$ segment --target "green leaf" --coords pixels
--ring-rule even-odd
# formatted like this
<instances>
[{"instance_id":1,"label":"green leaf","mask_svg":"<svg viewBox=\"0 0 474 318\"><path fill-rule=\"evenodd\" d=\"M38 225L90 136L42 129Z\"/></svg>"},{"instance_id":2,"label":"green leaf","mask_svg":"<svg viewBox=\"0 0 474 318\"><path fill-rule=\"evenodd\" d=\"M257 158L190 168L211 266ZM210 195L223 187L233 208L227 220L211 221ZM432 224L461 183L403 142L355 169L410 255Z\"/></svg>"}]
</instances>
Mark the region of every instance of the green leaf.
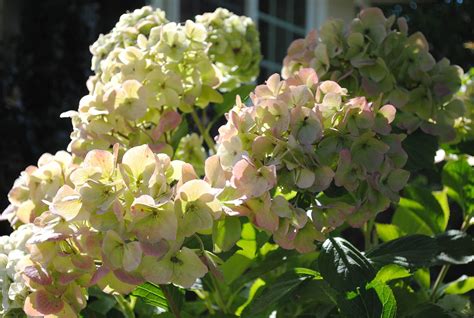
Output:
<instances>
[{"instance_id":1,"label":"green leaf","mask_svg":"<svg viewBox=\"0 0 474 318\"><path fill-rule=\"evenodd\" d=\"M446 228L449 217L449 211L447 214L446 212L431 191L419 187L409 186L404 189L405 198L401 198L391 223L397 226L403 231L408 234L420 234L431 235L443 232Z\"/></svg>"},{"instance_id":2,"label":"green leaf","mask_svg":"<svg viewBox=\"0 0 474 318\"><path fill-rule=\"evenodd\" d=\"M314 278L312 279L322 279L322 277L320 273L311 269L299 267L295 268L294 267L294 271L297 275L304 276L310 276Z\"/></svg>"},{"instance_id":3,"label":"green leaf","mask_svg":"<svg viewBox=\"0 0 474 318\"><path fill-rule=\"evenodd\" d=\"M436 152L438 149L438 142L436 137L424 133L420 130L419 130L407 136L407 138L402 142L402 146L408 156L408 160L404 168L412 172L418 171L424 169L432 169L434 166L434 159Z\"/></svg>"},{"instance_id":4,"label":"green leaf","mask_svg":"<svg viewBox=\"0 0 474 318\"><path fill-rule=\"evenodd\" d=\"M282 249L278 249L266 255L264 259L258 262L253 262L251 268L243 274L238 277L233 284L237 289L240 286L245 285L249 282L254 280L279 267L287 264L288 260L288 251Z\"/></svg>"},{"instance_id":5,"label":"green leaf","mask_svg":"<svg viewBox=\"0 0 474 318\"><path fill-rule=\"evenodd\" d=\"M449 218L449 207L447 201L447 197L445 192L432 192L429 190L421 187L411 186L407 186L403 192L405 197L411 200L418 202L423 207L422 211L416 211L420 216L427 219L427 223L435 234L445 231Z\"/></svg>"},{"instance_id":6,"label":"green leaf","mask_svg":"<svg viewBox=\"0 0 474 318\"><path fill-rule=\"evenodd\" d=\"M399 227L393 224L388 224L376 223L375 226L378 237L385 242L393 240L405 235L406 235Z\"/></svg>"},{"instance_id":7,"label":"green leaf","mask_svg":"<svg viewBox=\"0 0 474 318\"><path fill-rule=\"evenodd\" d=\"M397 310L396 300L390 287L384 283L375 279L367 285L363 289L359 289L355 292L348 293L345 298L340 295L338 298L338 306L340 309L343 316L348 317L386 318L392 318L396 316Z\"/></svg>"},{"instance_id":8,"label":"green leaf","mask_svg":"<svg viewBox=\"0 0 474 318\"><path fill-rule=\"evenodd\" d=\"M408 234L422 234L430 236L434 234L433 230L430 227L427 223L424 217L419 215L418 211L419 212L423 213L423 208L418 202L403 198L401 198L398 206L392 219L392 223L404 232Z\"/></svg>"},{"instance_id":9,"label":"green leaf","mask_svg":"<svg viewBox=\"0 0 474 318\"><path fill-rule=\"evenodd\" d=\"M441 307L435 304L431 303L426 303L421 305L417 306L411 311L404 316L404 317L411 318L422 318L426 317L439 318L452 318L452 316L446 311Z\"/></svg>"},{"instance_id":10,"label":"green leaf","mask_svg":"<svg viewBox=\"0 0 474 318\"><path fill-rule=\"evenodd\" d=\"M262 279L258 278L254 282L250 288L248 296L244 304L243 304L237 309L235 313L239 316L240 316L242 312L253 300L259 289L264 287L266 283Z\"/></svg>"},{"instance_id":11,"label":"green leaf","mask_svg":"<svg viewBox=\"0 0 474 318\"><path fill-rule=\"evenodd\" d=\"M466 233L458 230L450 230L435 237L435 239L439 249L439 253L436 257L435 264L466 264L474 261L474 241L473 237Z\"/></svg>"},{"instance_id":12,"label":"green leaf","mask_svg":"<svg viewBox=\"0 0 474 318\"><path fill-rule=\"evenodd\" d=\"M231 109L235 104L236 96L239 95L242 101L245 101L251 92L255 89L256 85L243 85L239 87L225 94L224 93L224 98L222 103L215 105L214 109L216 110L215 118L219 118Z\"/></svg>"},{"instance_id":13,"label":"green leaf","mask_svg":"<svg viewBox=\"0 0 474 318\"><path fill-rule=\"evenodd\" d=\"M257 237L255 229L251 223L245 223L242 228L241 239L235 244L241 248L241 249L237 251L228 259L220 267L223 273L225 284L230 284L244 273L252 263L256 256L257 248L257 243L256 241Z\"/></svg>"},{"instance_id":14,"label":"green leaf","mask_svg":"<svg viewBox=\"0 0 474 318\"><path fill-rule=\"evenodd\" d=\"M321 279L319 280L313 279L307 281L299 287L295 293L302 296L298 299L303 303L309 303L313 304L317 303L335 306L337 303L337 295L335 290L329 286L327 282Z\"/></svg>"},{"instance_id":15,"label":"green leaf","mask_svg":"<svg viewBox=\"0 0 474 318\"><path fill-rule=\"evenodd\" d=\"M87 306L88 310L93 311L102 315L106 315L117 303L114 297L110 295L105 293L97 287L92 287L94 288L89 288L89 295L94 297L95 299L91 301L90 298Z\"/></svg>"},{"instance_id":16,"label":"green leaf","mask_svg":"<svg viewBox=\"0 0 474 318\"><path fill-rule=\"evenodd\" d=\"M445 312L449 313L451 317L474 317L474 309L471 301L469 297L461 295L447 294L436 303L445 310ZM430 316L433 317L439 317L437 316Z\"/></svg>"},{"instance_id":17,"label":"green leaf","mask_svg":"<svg viewBox=\"0 0 474 318\"><path fill-rule=\"evenodd\" d=\"M431 281L431 277L430 273L429 268L419 268L414 274L414 278L420 285L426 289L429 289L430 287Z\"/></svg>"},{"instance_id":18,"label":"green leaf","mask_svg":"<svg viewBox=\"0 0 474 318\"><path fill-rule=\"evenodd\" d=\"M465 275L463 275L458 279L447 284L444 289L444 292L448 294L464 294L474 289L474 277Z\"/></svg>"},{"instance_id":19,"label":"green leaf","mask_svg":"<svg viewBox=\"0 0 474 318\"><path fill-rule=\"evenodd\" d=\"M284 278L279 277L275 283L269 285L265 285L265 287L262 292L258 295L250 305L246 307L242 313L242 317L253 317L258 314L263 313L271 309L276 302L285 297L290 297L291 293L301 284L308 278L306 277L295 277L294 275L290 275Z\"/></svg>"},{"instance_id":20,"label":"green leaf","mask_svg":"<svg viewBox=\"0 0 474 318\"><path fill-rule=\"evenodd\" d=\"M241 227L240 219L237 217L227 217L214 223L212 234L212 238L214 245L214 252L219 253L227 251L234 246L236 242L240 239Z\"/></svg>"},{"instance_id":21,"label":"green leaf","mask_svg":"<svg viewBox=\"0 0 474 318\"><path fill-rule=\"evenodd\" d=\"M461 157L460 159L454 161L450 161L443 167L442 176L442 182L448 189L448 195L460 205L466 215L472 215L474 212L474 168L469 164L465 158Z\"/></svg>"},{"instance_id":22,"label":"green leaf","mask_svg":"<svg viewBox=\"0 0 474 318\"><path fill-rule=\"evenodd\" d=\"M105 315L116 305L116 301L113 299L107 298L103 298L101 299L96 300L89 302L88 301L87 308L90 310L94 311L103 315Z\"/></svg>"},{"instance_id":23,"label":"green leaf","mask_svg":"<svg viewBox=\"0 0 474 318\"><path fill-rule=\"evenodd\" d=\"M132 295L140 298L146 303L153 306L162 308L162 309L167 311L169 307L168 308L168 303L160 287L152 283L146 282L135 289L132 293Z\"/></svg>"},{"instance_id":24,"label":"green leaf","mask_svg":"<svg viewBox=\"0 0 474 318\"><path fill-rule=\"evenodd\" d=\"M411 276L411 273L405 268L395 264L390 264L383 267L377 272L375 280L376 280L380 282L385 283L392 280L403 278Z\"/></svg>"},{"instance_id":25,"label":"green leaf","mask_svg":"<svg viewBox=\"0 0 474 318\"><path fill-rule=\"evenodd\" d=\"M337 305L341 312L341 316L349 318L356 317L377 318L381 317L382 309L382 305L374 288L372 288L367 290L364 288L355 293L352 293L352 295L348 296L339 295L337 299Z\"/></svg>"},{"instance_id":26,"label":"green leaf","mask_svg":"<svg viewBox=\"0 0 474 318\"><path fill-rule=\"evenodd\" d=\"M372 288L377 292L378 298L382 305L382 314L377 317L386 318L392 318L396 316L397 308L396 300L392 291L390 287L384 283L377 280L373 280L367 287L368 289Z\"/></svg>"},{"instance_id":27,"label":"green leaf","mask_svg":"<svg viewBox=\"0 0 474 318\"><path fill-rule=\"evenodd\" d=\"M426 266L430 264L438 251L437 245L434 239L420 234L407 236L381 244L369 251L366 255L370 260L378 266L381 266L389 264L395 264L406 267L413 268L417 268Z\"/></svg>"},{"instance_id":28,"label":"green leaf","mask_svg":"<svg viewBox=\"0 0 474 318\"><path fill-rule=\"evenodd\" d=\"M329 237L323 244L321 252L318 261L319 270L323 278L335 289L339 291L352 291L360 287L364 286L375 277L375 271L367 258L351 244L343 238L333 238Z\"/></svg>"},{"instance_id":29,"label":"green leaf","mask_svg":"<svg viewBox=\"0 0 474 318\"><path fill-rule=\"evenodd\" d=\"M446 230L450 216L450 210L447 192L449 192L445 190L443 191L438 191L432 192L432 193L438 202L443 212L444 216L444 221L442 225L443 230Z\"/></svg>"},{"instance_id":30,"label":"green leaf","mask_svg":"<svg viewBox=\"0 0 474 318\"><path fill-rule=\"evenodd\" d=\"M186 119L183 114L182 119L182 121L178 128L177 129L172 135L171 139L171 143L170 143L175 151L178 147L180 140L188 133L189 129L189 127Z\"/></svg>"}]
</instances>

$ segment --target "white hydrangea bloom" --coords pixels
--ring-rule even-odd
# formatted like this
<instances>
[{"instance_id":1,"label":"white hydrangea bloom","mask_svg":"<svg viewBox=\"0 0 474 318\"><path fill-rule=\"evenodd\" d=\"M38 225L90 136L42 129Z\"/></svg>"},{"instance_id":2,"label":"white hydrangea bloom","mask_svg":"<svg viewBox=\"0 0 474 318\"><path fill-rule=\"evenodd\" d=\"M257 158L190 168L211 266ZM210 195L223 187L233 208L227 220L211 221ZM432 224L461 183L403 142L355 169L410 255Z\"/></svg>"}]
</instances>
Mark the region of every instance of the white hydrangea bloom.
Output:
<instances>
[{"instance_id":1,"label":"white hydrangea bloom","mask_svg":"<svg viewBox=\"0 0 474 318\"><path fill-rule=\"evenodd\" d=\"M35 226L32 224L26 224L21 226L9 236L0 236L0 287L1 291L0 300L0 316L6 316L13 310L22 310L24 300L28 293L28 287L26 286L22 276L22 271L29 258L29 254L26 248L26 242L33 234Z\"/></svg>"}]
</instances>

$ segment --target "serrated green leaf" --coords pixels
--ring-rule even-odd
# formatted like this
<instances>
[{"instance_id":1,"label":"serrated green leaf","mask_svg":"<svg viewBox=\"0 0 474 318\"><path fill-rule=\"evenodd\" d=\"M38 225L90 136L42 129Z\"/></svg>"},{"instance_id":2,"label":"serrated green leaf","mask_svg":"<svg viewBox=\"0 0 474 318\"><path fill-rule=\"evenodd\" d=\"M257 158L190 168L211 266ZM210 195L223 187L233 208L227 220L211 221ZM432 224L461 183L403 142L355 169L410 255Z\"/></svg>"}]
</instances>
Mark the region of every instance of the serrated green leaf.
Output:
<instances>
[{"instance_id":1,"label":"serrated green leaf","mask_svg":"<svg viewBox=\"0 0 474 318\"><path fill-rule=\"evenodd\" d=\"M364 286L375 277L375 271L367 258L351 244L343 238L333 238L329 237L323 244L321 252L318 261L318 268L323 278L335 289L339 291L351 291L355 290L359 287Z\"/></svg>"},{"instance_id":2,"label":"serrated green leaf","mask_svg":"<svg viewBox=\"0 0 474 318\"><path fill-rule=\"evenodd\" d=\"M140 298L146 303L150 305L162 308L164 310L168 310L169 306L167 300L162 291L160 287L152 283L147 282L138 286L132 293L132 295Z\"/></svg>"},{"instance_id":3,"label":"serrated green leaf","mask_svg":"<svg viewBox=\"0 0 474 318\"><path fill-rule=\"evenodd\" d=\"M423 267L429 265L437 254L438 250L437 244L433 238L423 235L410 235L378 245L365 254L372 262L378 266L383 266L389 264L395 264L406 267L413 268Z\"/></svg>"},{"instance_id":4,"label":"serrated green leaf","mask_svg":"<svg viewBox=\"0 0 474 318\"><path fill-rule=\"evenodd\" d=\"M376 290L372 288L367 290L365 288L358 290L358 292L347 295L340 294L337 299L337 305L340 311L342 317L350 318L355 317L377 318L381 317L382 309L382 305L378 298Z\"/></svg>"},{"instance_id":5,"label":"serrated green leaf","mask_svg":"<svg viewBox=\"0 0 474 318\"><path fill-rule=\"evenodd\" d=\"M384 318L391 318L396 317L397 307L396 300L392 291L390 287L384 283L379 281L375 279L375 280L370 283L367 287L369 289L373 288L376 292L378 296L378 300L379 300L382 306L382 311L379 317Z\"/></svg>"},{"instance_id":6,"label":"serrated green leaf","mask_svg":"<svg viewBox=\"0 0 474 318\"><path fill-rule=\"evenodd\" d=\"M384 283L374 279L363 288L359 288L357 291L346 294L346 297L338 296L338 306L340 309L342 315L346 317L356 317L379 318L391 318L396 317L397 309L397 305L395 297L390 287Z\"/></svg>"}]
</instances>

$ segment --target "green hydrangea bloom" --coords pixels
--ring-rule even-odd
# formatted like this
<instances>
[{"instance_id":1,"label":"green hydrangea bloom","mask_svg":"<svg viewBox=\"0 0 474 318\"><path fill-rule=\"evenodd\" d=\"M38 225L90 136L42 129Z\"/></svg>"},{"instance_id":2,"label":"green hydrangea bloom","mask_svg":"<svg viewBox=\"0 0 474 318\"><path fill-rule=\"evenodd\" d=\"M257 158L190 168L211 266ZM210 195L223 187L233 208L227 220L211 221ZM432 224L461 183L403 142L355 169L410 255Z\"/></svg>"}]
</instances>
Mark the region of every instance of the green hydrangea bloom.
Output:
<instances>
[{"instance_id":1,"label":"green hydrangea bloom","mask_svg":"<svg viewBox=\"0 0 474 318\"><path fill-rule=\"evenodd\" d=\"M369 8L363 10L346 28L341 20L329 20L321 27L319 34L315 31L310 32L306 38L294 41L289 47L282 71L283 78L288 78L302 68L310 67L314 69L322 80L333 80L347 88L350 94L364 96L370 101L380 101L394 105L398 110L394 123L409 134L420 127L424 132L438 136L445 141L453 140L456 136L454 125L457 119L463 116L464 110L462 103L455 95L461 84L462 69L449 63L446 58L437 62L430 53L428 42L420 32L409 35L406 22L402 17L395 22L395 16L386 18L379 8Z\"/></svg>"}]
</instances>

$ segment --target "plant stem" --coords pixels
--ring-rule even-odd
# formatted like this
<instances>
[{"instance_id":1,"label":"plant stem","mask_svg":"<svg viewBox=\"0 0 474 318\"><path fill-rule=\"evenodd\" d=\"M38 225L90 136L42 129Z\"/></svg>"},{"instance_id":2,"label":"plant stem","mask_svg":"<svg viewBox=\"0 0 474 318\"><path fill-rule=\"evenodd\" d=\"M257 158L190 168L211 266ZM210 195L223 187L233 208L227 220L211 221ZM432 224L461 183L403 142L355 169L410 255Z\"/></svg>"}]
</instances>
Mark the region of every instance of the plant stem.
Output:
<instances>
[{"instance_id":1,"label":"plant stem","mask_svg":"<svg viewBox=\"0 0 474 318\"><path fill-rule=\"evenodd\" d=\"M443 265L437 277L433 286L432 291L430 296L430 300L434 300L436 296L436 293L441 285L451 265L447 264ZM469 216L465 218L465 219L461 226L460 231L464 232L469 228L470 222L470 218Z\"/></svg>"},{"instance_id":2,"label":"plant stem","mask_svg":"<svg viewBox=\"0 0 474 318\"><path fill-rule=\"evenodd\" d=\"M135 318L135 316L132 304L127 301L122 295L114 295L114 296L121 311L125 317L126 318Z\"/></svg>"},{"instance_id":3,"label":"plant stem","mask_svg":"<svg viewBox=\"0 0 474 318\"><path fill-rule=\"evenodd\" d=\"M220 308L223 312L225 314L229 313L228 312L228 309L226 303L224 302L224 298L222 294L222 292L219 286L219 283L211 272L210 278L213 286L216 292L215 297L217 303Z\"/></svg>"},{"instance_id":4,"label":"plant stem","mask_svg":"<svg viewBox=\"0 0 474 318\"><path fill-rule=\"evenodd\" d=\"M193 235L199 243L200 247L201 253L204 253L205 249L204 244L202 240L199 236L200 235L194 234Z\"/></svg>"},{"instance_id":5,"label":"plant stem","mask_svg":"<svg viewBox=\"0 0 474 318\"><path fill-rule=\"evenodd\" d=\"M216 292L216 297L215 295L216 303L217 301L219 307L224 313L228 313L228 308L226 303L225 303L223 295L218 282L213 272L211 271L209 272L210 276L211 282ZM196 234L193 235L199 243L200 245L201 253L204 254L205 248L204 244L201 238Z\"/></svg>"},{"instance_id":6,"label":"plant stem","mask_svg":"<svg viewBox=\"0 0 474 318\"><path fill-rule=\"evenodd\" d=\"M365 250L367 250L372 247L372 235L374 223L375 221L372 219L371 218L364 226L364 232L363 230L364 236L364 242Z\"/></svg>"},{"instance_id":7,"label":"plant stem","mask_svg":"<svg viewBox=\"0 0 474 318\"><path fill-rule=\"evenodd\" d=\"M450 265L443 265L439 273L433 286L432 291L430 296L430 300L434 300L437 292L447 273L450 267Z\"/></svg>"},{"instance_id":8,"label":"plant stem","mask_svg":"<svg viewBox=\"0 0 474 318\"><path fill-rule=\"evenodd\" d=\"M181 318L180 312L179 309L174 301L172 296L170 294L168 289L166 285L159 285L159 286L162 291L164 295L167 300L171 313L177 318Z\"/></svg>"},{"instance_id":9,"label":"plant stem","mask_svg":"<svg viewBox=\"0 0 474 318\"><path fill-rule=\"evenodd\" d=\"M214 142L210 136L208 132L204 127L195 110L193 109L191 113L193 119L198 128L199 131L207 145L210 151L211 150L215 155L216 151L216 150Z\"/></svg>"}]
</instances>

